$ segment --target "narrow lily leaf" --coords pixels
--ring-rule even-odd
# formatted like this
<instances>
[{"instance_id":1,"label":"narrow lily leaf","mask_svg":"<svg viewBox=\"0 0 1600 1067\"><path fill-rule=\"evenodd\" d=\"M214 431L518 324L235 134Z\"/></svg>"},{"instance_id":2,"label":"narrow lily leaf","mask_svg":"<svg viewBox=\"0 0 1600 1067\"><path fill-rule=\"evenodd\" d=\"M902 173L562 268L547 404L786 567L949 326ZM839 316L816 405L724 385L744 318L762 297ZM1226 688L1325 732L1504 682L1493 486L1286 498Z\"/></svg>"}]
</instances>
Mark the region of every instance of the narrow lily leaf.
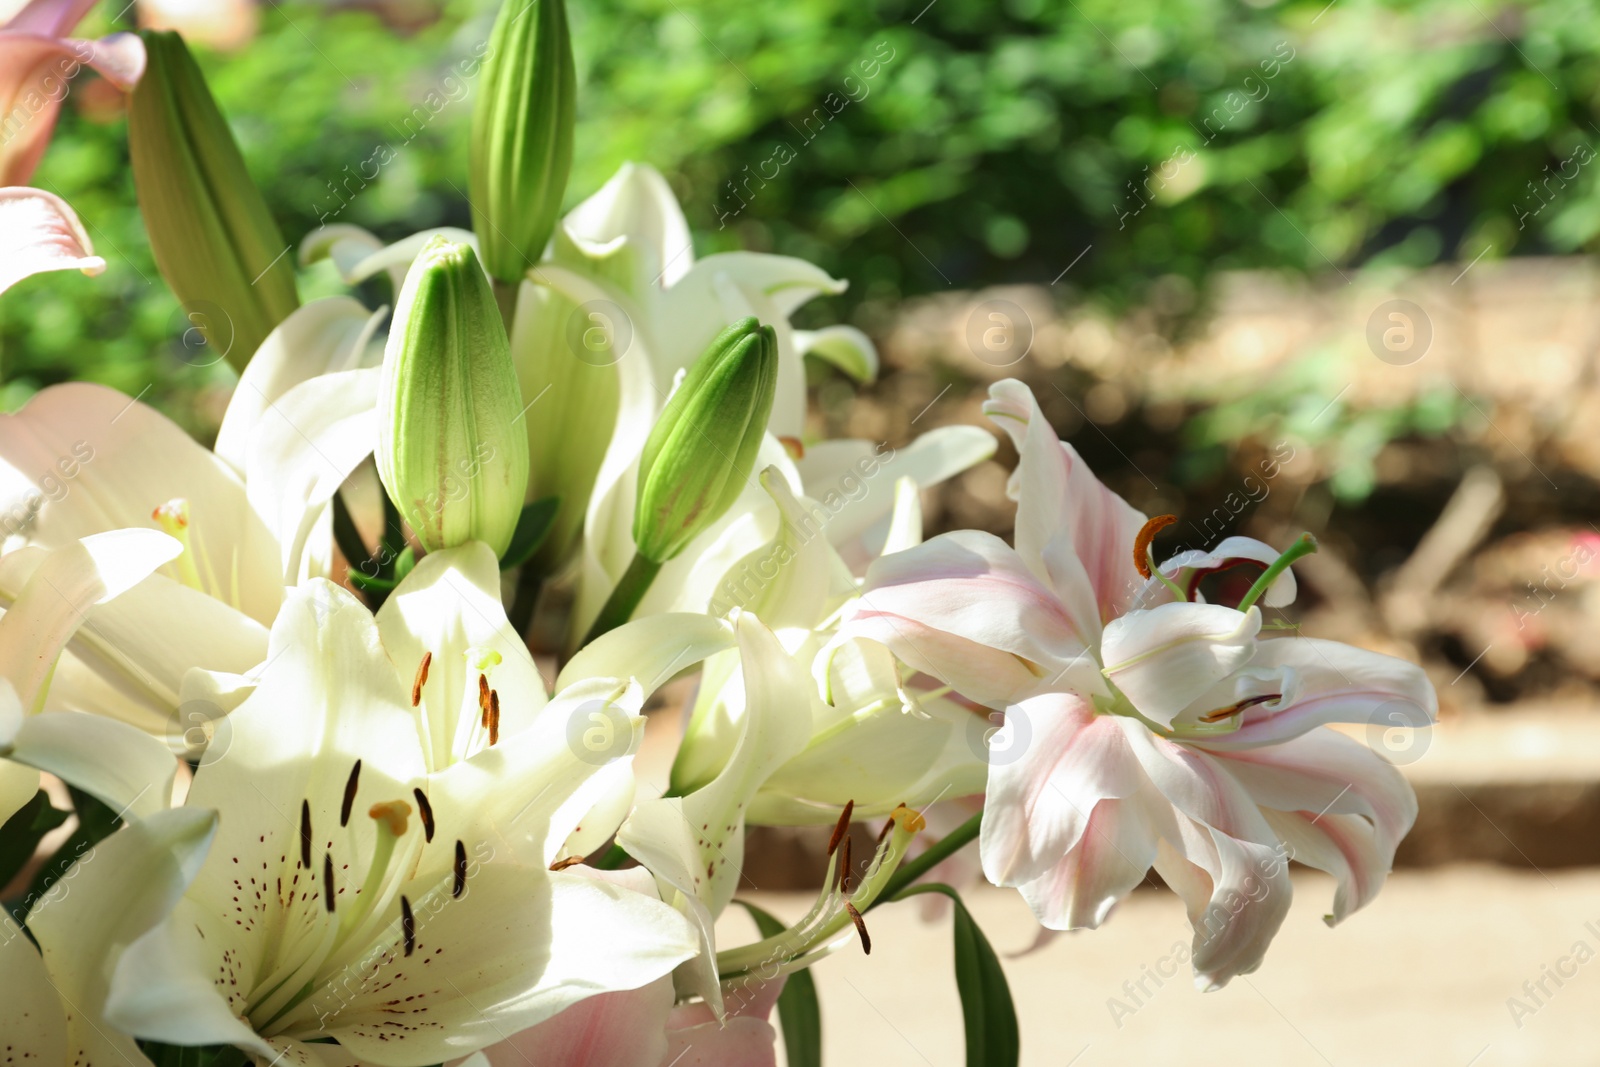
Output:
<instances>
[{"instance_id":1,"label":"narrow lily leaf","mask_svg":"<svg viewBox=\"0 0 1600 1067\"><path fill-rule=\"evenodd\" d=\"M777 1006L789 1067L820 1067L822 1055L820 1008L813 978L808 970L799 970L790 974L777 1001ZM747 901L735 901L742 905L753 918L763 939L782 933L787 928L780 920Z\"/></svg>"},{"instance_id":2,"label":"narrow lily leaf","mask_svg":"<svg viewBox=\"0 0 1600 1067\"><path fill-rule=\"evenodd\" d=\"M1020 1042L1017 1018L1006 978L997 955L955 890L948 885L931 883L909 888L895 898L900 899L927 892L940 892L952 900L956 980L962 1003L966 1037L966 1062L969 1067L1015 1067L1020 1058Z\"/></svg>"},{"instance_id":3,"label":"narrow lily leaf","mask_svg":"<svg viewBox=\"0 0 1600 1067\"><path fill-rule=\"evenodd\" d=\"M9 883L34 854L41 839L64 822L71 812L53 808L45 791L41 790L0 828L0 886Z\"/></svg>"},{"instance_id":4,"label":"narrow lily leaf","mask_svg":"<svg viewBox=\"0 0 1600 1067\"><path fill-rule=\"evenodd\" d=\"M510 570L522 565L540 548L551 530L559 508L559 498L551 496L539 499L523 507L511 539L511 543L500 562L500 570Z\"/></svg>"}]
</instances>

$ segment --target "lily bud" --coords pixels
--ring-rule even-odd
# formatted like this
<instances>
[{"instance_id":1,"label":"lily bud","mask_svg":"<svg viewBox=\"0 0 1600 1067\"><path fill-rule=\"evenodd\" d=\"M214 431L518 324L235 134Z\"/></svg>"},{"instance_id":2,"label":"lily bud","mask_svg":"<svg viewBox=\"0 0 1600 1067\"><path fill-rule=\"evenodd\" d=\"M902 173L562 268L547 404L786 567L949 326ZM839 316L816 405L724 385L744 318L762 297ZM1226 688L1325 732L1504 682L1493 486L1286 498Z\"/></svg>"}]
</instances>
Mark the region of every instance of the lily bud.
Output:
<instances>
[{"instance_id":1,"label":"lily bud","mask_svg":"<svg viewBox=\"0 0 1600 1067\"><path fill-rule=\"evenodd\" d=\"M129 103L129 146L138 199L158 268L183 306L189 323L199 329L210 347L241 370L268 334L299 305L292 254L249 175L227 124L181 37L176 33L147 31L142 35L149 60Z\"/></svg>"},{"instance_id":2,"label":"lily bud","mask_svg":"<svg viewBox=\"0 0 1600 1067\"><path fill-rule=\"evenodd\" d=\"M434 551L476 540L487 543L499 557L509 547L524 501L528 476L527 435L520 424L523 404L506 337L491 289L472 247L438 236L426 245L408 273L400 293L385 352L379 399L378 473L389 497L426 550Z\"/></svg>"},{"instance_id":3,"label":"lily bud","mask_svg":"<svg viewBox=\"0 0 1600 1067\"><path fill-rule=\"evenodd\" d=\"M639 554L656 563L668 561L727 511L749 480L774 402L779 358L774 330L748 317L723 330L693 366L652 429L641 457L633 535Z\"/></svg>"},{"instance_id":4,"label":"lily bud","mask_svg":"<svg viewBox=\"0 0 1600 1067\"><path fill-rule=\"evenodd\" d=\"M572 161L576 90L575 68L564 0L505 0L493 29L472 122L470 196L473 223L488 274L501 283L514 284L542 255L557 220Z\"/></svg>"}]
</instances>

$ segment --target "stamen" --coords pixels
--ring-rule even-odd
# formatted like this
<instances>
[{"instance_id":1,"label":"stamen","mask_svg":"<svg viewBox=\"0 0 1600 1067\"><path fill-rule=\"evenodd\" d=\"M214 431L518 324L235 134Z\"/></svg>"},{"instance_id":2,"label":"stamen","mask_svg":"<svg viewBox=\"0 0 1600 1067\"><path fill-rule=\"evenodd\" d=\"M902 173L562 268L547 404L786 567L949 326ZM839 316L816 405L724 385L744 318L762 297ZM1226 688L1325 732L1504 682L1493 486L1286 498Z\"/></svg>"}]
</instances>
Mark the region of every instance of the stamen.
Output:
<instances>
[{"instance_id":1,"label":"stamen","mask_svg":"<svg viewBox=\"0 0 1600 1067\"><path fill-rule=\"evenodd\" d=\"M840 871L838 883L841 895L848 895L850 891L850 880L852 871L851 838L847 835L843 840L840 862Z\"/></svg>"},{"instance_id":2,"label":"stamen","mask_svg":"<svg viewBox=\"0 0 1600 1067\"><path fill-rule=\"evenodd\" d=\"M323 876L324 897L326 911L331 914L335 909L335 900L334 871L331 853L325 853Z\"/></svg>"},{"instance_id":3,"label":"stamen","mask_svg":"<svg viewBox=\"0 0 1600 1067\"><path fill-rule=\"evenodd\" d=\"M847 833L853 811L853 798L846 803L836 824L828 844L826 855L831 857Z\"/></svg>"},{"instance_id":4,"label":"stamen","mask_svg":"<svg viewBox=\"0 0 1600 1067\"><path fill-rule=\"evenodd\" d=\"M197 590L204 590L189 538L190 512L188 501L183 498L176 498L156 507L150 516L164 532L180 542L182 549L175 562L183 584Z\"/></svg>"},{"instance_id":5,"label":"stamen","mask_svg":"<svg viewBox=\"0 0 1600 1067\"><path fill-rule=\"evenodd\" d=\"M357 791L361 766L361 760L357 759L354 763L346 784L341 810L340 823L342 828L348 825Z\"/></svg>"},{"instance_id":6,"label":"stamen","mask_svg":"<svg viewBox=\"0 0 1600 1067\"><path fill-rule=\"evenodd\" d=\"M454 880L452 888L452 897L459 899L464 891L467 877L467 859L463 842L458 839L455 843L454 874Z\"/></svg>"},{"instance_id":7,"label":"stamen","mask_svg":"<svg viewBox=\"0 0 1600 1067\"><path fill-rule=\"evenodd\" d=\"M1149 547L1157 534L1164 528L1178 522L1177 516L1168 514L1153 517L1146 522L1137 535L1133 550L1134 564L1140 576L1147 579L1153 576L1147 557Z\"/></svg>"},{"instance_id":8,"label":"stamen","mask_svg":"<svg viewBox=\"0 0 1600 1067\"><path fill-rule=\"evenodd\" d=\"M875 844L877 846L881 846L883 842L888 836L894 828L896 824L895 818L892 815L886 822L877 837Z\"/></svg>"},{"instance_id":9,"label":"stamen","mask_svg":"<svg viewBox=\"0 0 1600 1067\"><path fill-rule=\"evenodd\" d=\"M311 862L312 833L308 800L302 800L300 835L301 841L301 868L309 871Z\"/></svg>"},{"instance_id":10,"label":"stamen","mask_svg":"<svg viewBox=\"0 0 1600 1067\"><path fill-rule=\"evenodd\" d=\"M845 907L856 929L862 944L864 954L870 955L871 949L871 940L862 916L853 903L846 901Z\"/></svg>"},{"instance_id":11,"label":"stamen","mask_svg":"<svg viewBox=\"0 0 1600 1067\"><path fill-rule=\"evenodd\" d=\"M1218 722L1240 713L1249 707L1275 700L1281 699L1281 694L1268 694L1246 699L1229 706L1217 709L1199 717L1200 722L1210 724Z\"/></svg>"},{"instance_id":12,"label":"stamen","mask_svg":"<svg viewBox=\"0 0 1600 1067\"><path fill-rule=\"evenodd\" d=\"M584 858L583 856L570 856L557 861L549 866L549 870L553 872L564 870L569 867L582 863Z\"/></svg>"},{"instance_id":13,"label":"stamen","mask_svg":"<svg viewBox=\"0 0 1600 1067\"><path fill-rule=\"evenodd\" d=\"M411 695L411 703L414 708L420 705L423 688L427 681L431 664L432 652L427 651L421 661L414 679Z\"/></svg>"},{"instance_id":14,"label":"stamen","mask_svg":"<svg viewBox=\"0 0 1600 1067\"><path fill-rule=\"evenodd\" d=\"M425 841L431 844L435 831L435 824L431 805L426 796L420 788L414 788L413 793L418 805L425 832Z\"/></svg>"},{"instance_id":15,"label":"stamen","mask_svg":"<svg viewBox=\"0 0 1600 1067\"><path fill-rule=\"evenodd\" d=\"M487 716L490 691L486 674L480 672L478 679L478 700L481 711ZM486 726L487 722L485 717L484 723Z\"/></svg>"},{"instance_id":16,"label":"stamen","mask_svg":"<svg viewBox=\"0 0 1600 1067\"><path fill-rule=\"evenodd\" d=\"M500 704L497 690L490 690L489 695L488 717L489 745L493 746L498 742L500 719Z\"/></svg>"},{"instance_id":17,"label":"stamen","mask_svg":"<svg viewBox=\"0 0 1600 1067\"><path fill-rule=\"evenodd\" d=\"M401 895L400 900L402 915L402 932L404 940L404 956L409 957L413 954L416 946L414 917L407 896Z\"/></svg>"}]
</instances>

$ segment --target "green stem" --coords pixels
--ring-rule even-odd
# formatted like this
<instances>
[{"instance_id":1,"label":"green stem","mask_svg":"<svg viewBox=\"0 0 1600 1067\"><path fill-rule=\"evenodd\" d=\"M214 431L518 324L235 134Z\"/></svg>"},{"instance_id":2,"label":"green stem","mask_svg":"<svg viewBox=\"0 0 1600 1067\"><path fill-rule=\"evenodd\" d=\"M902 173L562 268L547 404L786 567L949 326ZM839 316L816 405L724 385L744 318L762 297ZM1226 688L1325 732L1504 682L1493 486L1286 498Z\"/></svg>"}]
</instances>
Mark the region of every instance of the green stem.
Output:
<instances>
[{"instance_id":1,"label":"green stem","mask_svg":"<svg viewBox=\"0 0 1600 1067\"><path fill-rule=\"evenodd\" d=\"M587 645L606 633L628 621L645 595L662 565L636 553L627 570L615 587L584 640L583 644Z\"/></svg>"},{"instance_id":2,"label":"green stem","mask_svg":"<svg viewBox=\"0 0 1600 1067\"><path fill-rule=\"evenodd\" d=\"M1315 538L1309 533L1303 533L1287 550L1265 569L1238 604L1236 609L1241 612L1247 611L1267 590L1276 578L1295 561L1316 551L1318 547Z\"/></svg>"},{"instance_id":3,"label":"green stem","mask_svg":"<svg viewBox=\"0 0 1600 1067\"><path fill-rule=\"evenodd\" d=\"M981 809L958 827L935 843L919 856L901 865L869 908L894 898L913 882L977 837L981 827L983 813Z\"/></svg>"}]
</instances>

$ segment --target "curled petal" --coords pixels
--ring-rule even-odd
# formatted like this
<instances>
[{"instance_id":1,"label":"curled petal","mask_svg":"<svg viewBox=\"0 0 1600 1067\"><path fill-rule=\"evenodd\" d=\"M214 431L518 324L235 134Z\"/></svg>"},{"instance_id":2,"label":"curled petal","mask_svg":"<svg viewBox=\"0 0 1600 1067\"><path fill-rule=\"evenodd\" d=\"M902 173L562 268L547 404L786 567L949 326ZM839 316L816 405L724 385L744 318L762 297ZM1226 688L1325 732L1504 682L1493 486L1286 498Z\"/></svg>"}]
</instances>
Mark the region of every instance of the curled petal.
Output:
<instances>
[{"instance_id":1,"label":"curled petal","mask_svg":"<svg viewBox=\"0 0 1600 1067\"><path fill-rule=\"evenodd\" d=\"M1019 887L1022 894L1043 926L1056 931L1098 927L1116 905L1144 879L1155 859L1162 825L1172 823L1171 808L1148 788L1144 795L1099 801L1085 821L1082 835L1073 848L1045 873Z\"/></svg>"},{"instance_id":2,"label":"curled petal","mask_svg":"<svg viewBox=\"0 0 1600 1067\"><path fill-rule=\"evenodd\" d=\"M1252 538L1233 536L1225 539L1210 550L1188 550L1174 555L1160 564L1160 570L1194 600L1196 587L1206 576L1240 566L1253 566L1257 564L1263 569L1277 560L1282 553L1268 544ZM1260 602L1267 607L1285 607L1293 602L1297 594L1297 585L1291 569L1285 568L1267 589ZM1165 584L1152 578L1140 592L1135 602L1135 607L1151 607L1172 599L1172 594Z\"/></svg>"},{"instance_id":3,"label":"curled petal","mask_svg":"<svg viewBox=\"0 0 1600 1067\"><path fill-rule=\"evenodd\" d=\"M53 194L37 189L16 187L0 189L0 293L32 274L56 270L80 270L92 276L105 270L105 260L94 254L92 244L79 219L67 203Z\"/></svg>"}]
</instances>

